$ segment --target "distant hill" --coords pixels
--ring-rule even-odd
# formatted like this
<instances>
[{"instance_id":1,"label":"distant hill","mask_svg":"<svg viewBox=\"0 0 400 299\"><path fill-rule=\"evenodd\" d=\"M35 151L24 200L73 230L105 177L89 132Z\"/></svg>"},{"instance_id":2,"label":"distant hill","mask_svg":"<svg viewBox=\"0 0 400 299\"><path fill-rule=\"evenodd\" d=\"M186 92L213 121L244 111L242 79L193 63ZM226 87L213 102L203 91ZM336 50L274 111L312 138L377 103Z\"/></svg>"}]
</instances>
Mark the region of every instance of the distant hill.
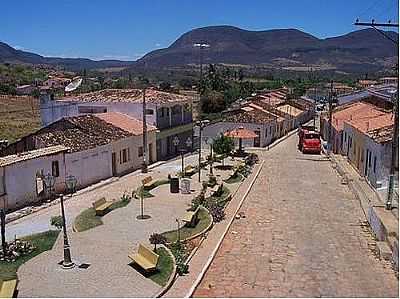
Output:
<instances>
[{"instance_id":1,"label":"distant hill","mask_svg":"<svg viewBox=\"0 0 400 299\"><path fill-rule=\"evenodd\" d=\"M15 49L7 44L0 41L0 63L27 64L44 64L56 66L64 66L67 70L76 71L84 69L110 68L113 67L125 67L130 65L134 62L121 61L117 60L105 60L95 61L90 59L82 58L68 58L46 57L36 54L20 50Z\"/></svg>"},{"instance_id":2,"label":"distant hill","mask_svg":"<svg viewBox=\"0 0 400 299\"><path fill-rule=\"evenodd\" d=\"M4 43L0 43L0 62L58 65L73 71L84 69L123 67L129 66L131 70L146 68L160 69L164 68L198 64L200 60L199 49L194 47L194 43L209 43L210 48L203 50L203 62L246 65L261 65L268 68L301 71L307 70L312 67L316 70L334 70L346 72L369 72L383 70L395 62L397 52L394 44L373 29L366 29L355 31L345 35L323 39L319 39L309 34L296 29L279 29L260 31L250 31L231 26L211 26L192 30L184 34L167 48L151 51L143 57L135 62L112 60L97 61L81 58L67 58L45 57L36 54L15 49ZM398 41L398 32L385 32L392 38Z\"/></svg>"},{"instance_id":3,"label":"distant hill","mask_svg":"<svg viewBox=\"0 0 400 299\"><path fill-rule=\"evenodd\" d=\"M147 54L136 62L135 66L148 67L163 67L180 66L188 64L198 64L200 59L199 49L193 47L194 43L208 43L211 47L203 50L203 63L217 63L255 65L261 64L275 68L300 69L310 65L317 67L330 68L350 72L368 70L378 70L384 68L388 62L393 61L397 52L394 44L373 29L366 29L355 31L345 35L324 39L320 39L296 29L280 29L261 31L251 31L229 26L212 26L192 30L184 34L167 48L153 51ZM385 32L394 39L398 41L398 34L394 32Z\"/></svg>"}]
</instances>

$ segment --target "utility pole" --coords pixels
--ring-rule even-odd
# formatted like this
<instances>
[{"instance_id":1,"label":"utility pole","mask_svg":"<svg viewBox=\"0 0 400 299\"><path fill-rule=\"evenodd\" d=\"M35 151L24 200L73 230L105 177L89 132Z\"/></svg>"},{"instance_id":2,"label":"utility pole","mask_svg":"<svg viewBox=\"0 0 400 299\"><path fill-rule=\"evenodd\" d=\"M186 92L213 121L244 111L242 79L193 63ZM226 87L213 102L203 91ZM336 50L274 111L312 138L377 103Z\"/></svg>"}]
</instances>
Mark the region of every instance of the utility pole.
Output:
<instances>
[{"instance_id":1,"label":"utility pole","mask_svg":"<svg viewBox=\"0 0 400 299\"><path fill-rule=\"evenodd\" d=\"M143 95L143 102L142 100L143 108L143 115L142 119L143 125L143 156L142 173L147 173L148 169L147 168L147 131L146 112L146 99L145 95L146 91L146 87L143 87L142 93Z\"/></svg>"},{"instance_id":2,"label":"utility pole","mask_svg":"<svg viewBox=\"0 0 400 299\"><path fill-rule=\"evenodd\" d=\"M397 81L397 87L396 96L392 97L393 101L394 126L393 130L392 143L392 153L390 170L389 177L389 183L386 204L386 210L392 210L393 195L395 178L396 167L396 163L398 144L398 137L399 139L398 130L399 130L398 126L399 118L398 114L399 90L399 81ZM369 23L370 22L361 22L357 19L354 25L365 26L371 27L386 38L396 45L396 56L398 53L398 41L393 39L384 32L378 29L378 27L382 27L386 28L388 27L393 28L399 28L399 23L391 23L390 21L386 23L375 23L375 20L373 20ZM399 78L398 65L397 63L396 70L397 78Z\"/></svg>"},{"instance_id":3,"label":"utility pole","mask_svg":"<svg viewBox=\"0 0 400 299\"><path fill-rule=\"evenodd\" d=\"M329 120L328 137L328 154L332 153L331 152L332 142L331 143L332 125L332 111L333 93L333 80L331 80L330 90L329 97L329 106L328 110L329 116Z\"/></svg>"}]
</instances>

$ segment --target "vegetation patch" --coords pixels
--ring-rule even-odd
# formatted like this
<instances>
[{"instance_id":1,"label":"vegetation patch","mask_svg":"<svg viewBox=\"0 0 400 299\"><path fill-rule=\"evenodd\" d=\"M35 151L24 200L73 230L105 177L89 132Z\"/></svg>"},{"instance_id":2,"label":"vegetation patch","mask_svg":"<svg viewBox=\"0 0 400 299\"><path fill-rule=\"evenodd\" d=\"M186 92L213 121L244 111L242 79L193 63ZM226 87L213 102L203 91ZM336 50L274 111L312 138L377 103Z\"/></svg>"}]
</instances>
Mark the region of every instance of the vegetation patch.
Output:
<instances>
[{"instance_id":1,"label":"vegetation patch","mask_svg":"<svg viewBox=\"0 0 400 299\"><path fill-rule=\"evenodd\" d=\"M88 208L80 213L75 219L74 226L75 230L79 232L82 232L90 229L103 224L102 219L101 221L101 216L97 216L94 208Z\"/></svg>"},{"instance_id":2,"label":"vegetation patch","mask_svg":"<svg viewBox=\"0 0 400 299\"><path fill-rule=\"evenodd\" d=\"M237 183L242 181L242 177L239 173L235 173L237 174L231 176L223 182L229 183L227 184L232 184Z\"/></svg>"},{"instance_id":3,"label":"vegetation patch","mask_svg":"<svg viewBox=\"0 0 400 299\"><path fill-rule=\"evenodd\" d=\"M203 208L200 208L198 214L198 221L196 225L197 226L192 227L182 226L180 229L180 239L183 240L195 235L201 232L207 228L211 223L212 219L207 209ZM168 243L173 243L177 241L178 239L178 231L176 230L165 232L161 234L165 237L166 237Z\"/></svg>"},{"instance_id":4,"label":"vegetation patch","mask_svg":"<svg viewBox=\"0 0 400 299\"><path fill-rule=\"evenodd\" d=\"M96 211L93 207L85 210L80 213L75 219L74 223L74 227L77 232L82 232L103 224L102 220L102 216L100 216L96 215ZM109 208L109 212L110 212L116 209L125 207L126 206L131 202L131 197L125 193L121 198L120 200L113 203L112 204Z\"/></svg>"},{"instance_id":5,"label":"vegetation patch","mask_svg":"<svg viewBox=\"0 0 400 299\"><path fill-rule=\"evenodd\" d=\"M29 242L36 248L30 254L23 256L17 259L13 262L0 261L0 284L4 281L18 278L17 277L17 271L20 266L29 260L36 256L45 251L51 250L57 238L60 231L56 230L52 230L20 238Z\"/></svg>"},{"instance_id":6,"label":"vegetation patch","mask_svg":"<svg viewBox=\"0 0 400 299\"><path fill-rule=\"evenodd\" d=\"M157 264L156 271L149 276L150 279L161 286L165 286L167 283L170 277L173 272L174 267L172 258L168 252L165 248L160 247L155 250L155 252L159 255L159 259Z\"/></svg>"},{"instance_id":7,"label":"vegetation patch","mask_svg":"<svg viewBox=\"0 0 400 299\"><path fill-rule=\"evenodd\" d=\"M155 196L150 192L150 191L160 186L165 184L169 184L171 182L167 179L162 179L164 180L158 180L153 183L150 187L144 188L144 186L142 186L138 187L135 193L136 197L139 198L143 195L143 198L150 198Z\"/></svg>"}]
</instances>

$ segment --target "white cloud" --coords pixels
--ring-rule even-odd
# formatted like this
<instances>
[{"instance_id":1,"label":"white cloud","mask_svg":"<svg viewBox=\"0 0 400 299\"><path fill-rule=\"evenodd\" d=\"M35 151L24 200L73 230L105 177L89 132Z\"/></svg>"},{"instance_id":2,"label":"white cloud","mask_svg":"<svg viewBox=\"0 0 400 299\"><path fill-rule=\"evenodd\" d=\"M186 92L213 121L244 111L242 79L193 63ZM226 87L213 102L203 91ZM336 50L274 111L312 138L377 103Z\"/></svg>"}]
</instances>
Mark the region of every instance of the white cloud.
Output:
<instances>
[{"instance_id":1,"label":"white cloud","mask_svg":"<svg viewBox=\"0 0 400 299\"><path fill-rule=\"evenodd\" d=\"M160 43L156 43L155 46L157 47L161 47L161 44Z\"/></svg>"}]
</instances>

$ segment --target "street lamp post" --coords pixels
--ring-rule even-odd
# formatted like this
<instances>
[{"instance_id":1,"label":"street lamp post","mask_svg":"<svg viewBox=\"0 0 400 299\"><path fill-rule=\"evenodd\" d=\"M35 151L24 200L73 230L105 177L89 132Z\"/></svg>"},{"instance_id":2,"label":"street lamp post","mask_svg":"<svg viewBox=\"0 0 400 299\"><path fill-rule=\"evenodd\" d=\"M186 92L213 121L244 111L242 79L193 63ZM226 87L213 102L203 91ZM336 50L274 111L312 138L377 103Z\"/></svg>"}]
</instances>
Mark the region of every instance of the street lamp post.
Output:
<instances>
[{"instance_id":1,"label":"street lamp post","mask_svg":"<svg viewBox=\"0 0 400 299\"><path fill-rule=\"evenodd\" d=\"M180 240L180 223L179 219L176 219L177 225L177 242L181 241Z\"/></svg>"},{"instance_id":2,"label":"street lamp post","mask_svg":"<svg viewBox=\"0 0 400 299\"><path fill-rule=\"evenodd\" d=\"M199 150L198 167L198 182L201 182L201 151L202 135L202 131L205 125L209 123L209 120L202 120L204 121L200 121L196 122L196 125L199 126Z\"/></svg>"},{"instance_id":3,"label":"street lamp post","mask_svg":"<svg viewBox=\"0 0 400 299\"><path fill-rule=\"evenodd\" d=\"M61 209L63 226L64 244L64 256L63 265L62 263L63 268L72 268L76 265L72 262L71 256L67 233L66 226L65 214L64 205L63 194L61 194L60 197Z\"/></svg>"},{"instance_id":4,"label":"street lamp post","mask_svg":"<svg viewBox=\"0 0 400 299\"><path fill-rule=\"evenodd\" d=\"M213 174L213 139L211 138L210 137L207 141L207 142L210 146L210 176L214 175Z\"/></svg>"},{"instance_id":5,"label":"street lamp post","mask_svg":"<svg viewBox=\"0 0 400 299\"><path fill-rule=\"evenodd\" d=\"M200 50L200 82L199 87L202 81L203 73L202 64L203 66L203 55L202 50L210 47L210 45L205 43L196 43L192 46L199 48Z\"/></svg>"},{"instance_id":6,"label":"street lamp post","mask_svg":"<svg viewBox=\"0 0 400 299\"><path fill-rule=\"evenodd\" d=\"M68 240L66 225L66 222L64 204L63 196L64 195L60 194L60 202L62 221L63 228L64 248L64 258L62 262L62 266L66 269L72 268L76 265L71 260L70 248ZM45 184L46 190L50 198L52 197L54 189L55 181L55 177L49 173L45 175L43 180Z\"/></svg>"}]
</instances>

